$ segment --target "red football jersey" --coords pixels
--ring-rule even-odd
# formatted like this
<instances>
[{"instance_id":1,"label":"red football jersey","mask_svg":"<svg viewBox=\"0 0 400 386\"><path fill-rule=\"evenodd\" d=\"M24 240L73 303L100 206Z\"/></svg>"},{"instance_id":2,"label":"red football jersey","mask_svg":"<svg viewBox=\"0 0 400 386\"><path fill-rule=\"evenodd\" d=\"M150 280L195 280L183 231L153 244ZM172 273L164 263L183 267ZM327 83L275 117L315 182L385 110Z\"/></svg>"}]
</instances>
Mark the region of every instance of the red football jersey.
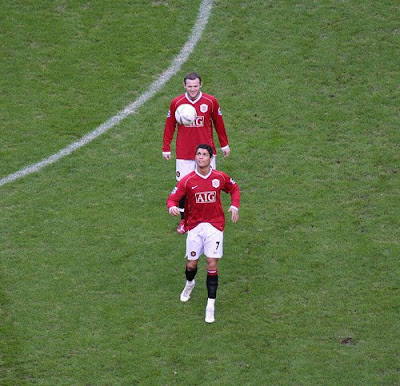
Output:
<instances>
[{"instance_id":1,"label":"red football jersey","mask_svg":"<svg viewBox=\"0 0 400 386\"><path fill-rule=\"evenodd\" d=\"M211 169L210 173L206 177L199 174L196 170L182 178L168 197L167 204L168 209L174 206L179 206L179 202L183 196L186 196L185 205L185 228L188 230L192 229L201 223L207 222L211 224L216 228L223 231L225 226L225 217L221 201L221 191L231 194L231 204L239 209L240 203L240 190L236 182L223 172Z\"/></svg>"},{"instance_id":2,"label":"red football jersey","mask_svg":"<svg viewBox=\"0 0 400 386\"><path fill-rule=\"evenodd\" d=\"M224 123L220 107L216 98L210 95L200 92L199 97L194 101L190 100L186 93L177 97L172 100L165 124L163 140L163 152L171 152L171 144L174 134L176 126L178 126L176 142L176 159L194 160L196 148L200 144L207 144L213 147L214 154L216 154L216 150L213 137L213 124L217 133L220 145L222 148L228 145L228 140ZM197 114L197 118L193 126L186 126L178 124L175 118L175 112L178 106L183 104L191 104L196 110Z\"/></svg>"}]
</instances>

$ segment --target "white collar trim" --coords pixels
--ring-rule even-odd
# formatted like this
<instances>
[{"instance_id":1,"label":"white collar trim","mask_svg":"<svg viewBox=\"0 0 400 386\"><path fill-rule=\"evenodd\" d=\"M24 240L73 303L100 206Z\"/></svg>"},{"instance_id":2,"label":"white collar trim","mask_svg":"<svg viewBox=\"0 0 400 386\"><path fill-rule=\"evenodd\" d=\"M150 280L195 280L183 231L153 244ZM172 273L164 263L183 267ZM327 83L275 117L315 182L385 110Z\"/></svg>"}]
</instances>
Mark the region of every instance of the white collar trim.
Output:
<instances>
[{"instance_id":1,"label":"white collar trim","mask_svg":"<svg viewBox=\"0 0 400 386\"><path fill-rule=\"evenodd\" d=\"M195 172L196 174L204 179L207 179L211 174L213 170L211 167L210 170L208 174L204 176L205 175L200 174L197 169L196 167Z\"/></svg>"},{"instance_id":2,"label":"white collar trim","mask_svg":"<svg viewBox=\"0 0 400 386\"><path fill-rule=\"evenodd\" d=\"M202 92L200 91L198 96L195 100L191 100L187 92L185 94L186 98L190 103L194 104L199 101L202 96Z\"/></svg>"}]
</instances>

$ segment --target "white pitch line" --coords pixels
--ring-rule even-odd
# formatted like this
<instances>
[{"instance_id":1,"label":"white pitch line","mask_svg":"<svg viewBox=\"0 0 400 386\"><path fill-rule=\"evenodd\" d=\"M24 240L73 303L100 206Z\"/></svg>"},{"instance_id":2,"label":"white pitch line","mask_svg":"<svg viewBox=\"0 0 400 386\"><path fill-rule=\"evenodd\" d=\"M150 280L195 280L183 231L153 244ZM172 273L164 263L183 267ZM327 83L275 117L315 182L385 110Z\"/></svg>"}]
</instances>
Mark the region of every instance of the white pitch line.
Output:
<instances>
[{"instance_id":1,"label":"white pitch line","mask_svg":"<svg viewBox=\"0 0 400 386\"><path fill-rule=\"evenodd\" d=\"M188 40L174 59L170 67L161 74L150 86L148 90L132 103L127 106L117 114L102 124L94 130L84 136L79 140L69 145L63 149L37 163L28 166L12 174L0 179L0 186L4 185L25 176L36 172L70 154L74 151L84 146L110 129L132 114L147 101L163 88L170 78L180 71L181 67L185 63L200 39L210 16L213 3L213 0L202 0L198 15L190 36Z\"/></svg>"}]
</instances>

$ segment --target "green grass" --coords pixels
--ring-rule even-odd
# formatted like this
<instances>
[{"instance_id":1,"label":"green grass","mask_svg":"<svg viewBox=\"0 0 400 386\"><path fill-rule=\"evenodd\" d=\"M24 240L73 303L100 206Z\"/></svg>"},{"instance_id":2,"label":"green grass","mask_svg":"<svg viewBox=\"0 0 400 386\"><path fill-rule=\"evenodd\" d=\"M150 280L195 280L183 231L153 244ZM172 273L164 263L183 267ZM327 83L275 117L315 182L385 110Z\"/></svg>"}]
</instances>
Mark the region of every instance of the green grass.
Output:
<instances>
[{"instance_id":1,"label":"green grass","mask_svg":"<svg viewBox=\"0 0 400 386\"><path fill-rule=\"evenodd\" d=\"M203 37L181 72L135 114L87 146L43 170L1 187L0 334L0 384L197 384L396 385L399 379L399 210L399 136L397 48L399 44L398 7L394 1L217 1ZM172 1L92 2L18 2L2 4L0 84L1 177L50 155L89 132L138 97L168 65L184 43L194 21L199 2ZM167 163L161 157L162 130L170 99L181 91L184 72L198 70L204 77L204 90L217 96L222 106L232 149L231 157L217 160L219 167L236 179L242 190L241 218L237 224L227 224L214 325L204 323L206 294L204 269L199 269L197 287L188 305L179 303L179 295L184 283L184 237L175 234L176 221L166 213L165 202L174 182L174 161Z\"/></svg>"}]
</instances>

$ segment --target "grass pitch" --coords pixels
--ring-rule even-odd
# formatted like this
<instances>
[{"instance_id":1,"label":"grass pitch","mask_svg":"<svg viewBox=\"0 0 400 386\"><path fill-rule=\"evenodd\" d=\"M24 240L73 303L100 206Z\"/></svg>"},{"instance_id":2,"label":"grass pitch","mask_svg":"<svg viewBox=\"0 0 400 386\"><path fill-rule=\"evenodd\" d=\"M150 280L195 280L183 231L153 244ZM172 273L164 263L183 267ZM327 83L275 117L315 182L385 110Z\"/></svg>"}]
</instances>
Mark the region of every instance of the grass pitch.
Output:
<instances>
[{"instance_id":1,"label":"grass pitch","mask_svg":"<svg viewBox=\"0 0 400 386\"><path fill-rule=\"evenodd\" d=\"M54 165L1 188L0 332L0 384L335 384L339 385L398 384L399 374L399 267L398 90L397 51L399 40L395 1L218 1L214 2L213 15L198 46L180 74L132 116L95 141ZM1 78L1 177L52 154L93 129L137 98L167 66L185 41L195 19L199 2L174 1L94 2L15 2L3 4ZM233 154L227 159L218 158L218 166L236 179L243 191L240 223L227 225L214 325L204 323L206 294L204 269L199 271L198 284L188 305L180 303L179 296L184 284L184 238L174 233L176 221L168 216L164 202L174 183L174 164L161 158L161 141L164 122L170 99L182 91L183 73L194 70L203 74L205 91L217 96L222 106Z\"/></svg>"}]
</instances>

